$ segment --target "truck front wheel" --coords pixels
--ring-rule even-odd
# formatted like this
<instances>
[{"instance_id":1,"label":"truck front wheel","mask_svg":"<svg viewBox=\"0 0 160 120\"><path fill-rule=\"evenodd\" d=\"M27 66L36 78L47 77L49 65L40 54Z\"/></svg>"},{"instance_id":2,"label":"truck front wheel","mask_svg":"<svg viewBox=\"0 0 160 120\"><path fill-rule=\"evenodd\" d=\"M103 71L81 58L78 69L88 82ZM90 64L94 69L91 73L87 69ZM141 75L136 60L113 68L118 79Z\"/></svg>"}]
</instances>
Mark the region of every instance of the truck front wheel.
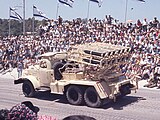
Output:
<instances>
[{"instance_id":1,"label":"truck front wheel","mask_svg":"<svg viewBox=\"0 0 160 120\"><path fill-rule=\"evenodd\" d=\"M66 97L69 103L75 105L81 105L83 102L83 93L81 89L77 86L71 86L67 89L66 96Z\"/></svg>"},{"instance_id":2,"label":"truck front wheel","mask_svg":"<svg viewBox=\"0 0 160 120\"><path fill-rule=\"evenodd\" d=\"M35 90L31 82L29 81L25 81L22 86L23 94L27 97L33 97L35 92Z\"/></svg>"},{"instance_id":3,"label":"truck front wheel","mask_svg":"<svg viewBox=\"0 0 160 120\"><path fill-rule=\"evenodd\" d=\"M96 91L93 87L88 87L90 88L87 88L84 94L84 98L85 102L87 105L87 106L96 108L101 106L102 105L102 101Z\"/></svg>"}]
</instances>

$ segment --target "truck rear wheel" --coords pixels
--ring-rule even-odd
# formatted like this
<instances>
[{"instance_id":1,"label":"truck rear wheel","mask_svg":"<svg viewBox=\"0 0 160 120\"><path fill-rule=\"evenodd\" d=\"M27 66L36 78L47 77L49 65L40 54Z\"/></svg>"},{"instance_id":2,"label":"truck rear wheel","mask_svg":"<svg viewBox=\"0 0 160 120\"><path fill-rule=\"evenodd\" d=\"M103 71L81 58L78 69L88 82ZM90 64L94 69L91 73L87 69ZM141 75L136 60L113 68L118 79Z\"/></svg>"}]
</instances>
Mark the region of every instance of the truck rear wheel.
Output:
<instances>
[{"instance_id":1,"label":"truck rear wheel","mask_svg":"<svg viewBox=\"0 0 160 120\"><path fill-rule=\"evenodd\" d=\"M31 82L29 81L25 81L22 86L23 94L27 97L33 97L35 93L35 90Z\"/></svg>"},{"instance_id":2,"label":"truck rear wheel","mask_svg":"<svg viewBox=\"0 0 160 120\"><path fill-rule=\"evenodd\" d=\"M70 86L67 90L66 95L67 99L70 104L77 105L81 105L83 102L83 93L81 89L77 86Z\"/></svg>"},{"instance_id":3,"label":"truck rear wheel","mask_svg":"<svg viewBox=\"0 0 160 120\"><path fill-rule=\"evenodd\" d=\"M124 85L119 88L119 90L121 94L118 96L117 95L117 99L121 99L122 98L128 94L130 94L131 93L130 86L129 84L125 85Z\"/></svg>"},{"instance_id":4,"label":"truck rear wheel","mask_svg":"<svg viewBox=\"0 0 160 120\"><path fill-rule=\"evenodd\" d=\"M87 105L87 106L96 108L101 106L102 105L102 101L96 91L93 87L88 87L90 88L87 88L84 94L84 98L85 102Z\"/></svg>"}]
</instances>

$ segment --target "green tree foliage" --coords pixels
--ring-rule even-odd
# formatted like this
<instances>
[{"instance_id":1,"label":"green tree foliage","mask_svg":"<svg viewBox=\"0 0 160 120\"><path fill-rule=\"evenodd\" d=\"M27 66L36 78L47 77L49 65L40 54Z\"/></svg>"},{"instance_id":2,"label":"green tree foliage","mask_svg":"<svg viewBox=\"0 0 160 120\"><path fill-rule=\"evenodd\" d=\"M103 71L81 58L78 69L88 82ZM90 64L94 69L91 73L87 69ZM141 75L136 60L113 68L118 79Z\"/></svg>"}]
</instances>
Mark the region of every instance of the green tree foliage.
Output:
<instances>
[{"instance_id":1,"label":"green tree foliage","mask_svg":"<svg viewBox=\"0 0 160 120\"><path fill-rule=\"evenodd\" d=\"M21 22L17 20L10 20L11 35L22 35L23 31L23 22ZM7 19L0 19L0 36L8 36L9 34L9 20ZM32 18L30 18L25 21L26 25L25 23L26 28L26 32L32 32L33 28L32 25L33 27L33 23ZM35 31L39 29L37 29L41 23L41 21L36 20L35 19L34 24Z\"/></svg>"},{"instance_id":2,"label":"green tree foliage","mask_svg":"<svg viewBox=\"0 0 160 120\"><path fill-rule=\"evenodd\" d=\"M7 36L9 27L8 26L8 19L0 19L0 35L3 36Z\"/></svg>"}]
</instances>

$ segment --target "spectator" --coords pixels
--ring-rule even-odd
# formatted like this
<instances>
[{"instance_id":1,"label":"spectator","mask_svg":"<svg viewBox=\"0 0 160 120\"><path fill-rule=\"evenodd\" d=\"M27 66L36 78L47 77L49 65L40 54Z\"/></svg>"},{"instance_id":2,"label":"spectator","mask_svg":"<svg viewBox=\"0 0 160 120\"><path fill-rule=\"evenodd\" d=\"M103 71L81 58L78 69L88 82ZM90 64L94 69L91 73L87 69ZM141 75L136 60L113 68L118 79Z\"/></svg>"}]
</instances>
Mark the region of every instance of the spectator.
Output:
<instances>
[{"instance_id":1,"label":"spectator","mask_svg":"<svg viewBox=\"0 0 160 120\"><path fill-rule=\"evenodd\" d=\"M61 16L60 17L59 15L58 20L59 25L62 25L63 20Z\"/></svg>"},{"instance_id":2,"label":"spectator","mask_svg":"<svg viewBox=\"0 0 160 120\"><path fill-rule=\"evenodd\" d=\"M38 118L37 114L39 110L39 108L35 106L33 106L33 104L29 101L25 101L20 104L18 104L14 106L9 110L5 109L0 110L0 116L1 120L38 120Z\"/></svg>"},{"instance_id":3,"label":"spectator","mask_svg":"<svg viewBox=\"0 0 160 120\"><path fill-rule=\"evenodd\" d=\"M158 23L159 25L159 20L158 22L157 17L154 17L154 19L152 23L154 28L157 28Z\"/></svg>"},{"instance_id":4,"label":"spectator","mask_svg":"<svg viewBox=\"0 0 160 120\"><path fill-rule=\"evenodd\" d=\"M0 120L7 120L8 118L7 119L9 111L8 109L1 109L0 112Z\"/></svg>"},{"instance_id":5,"label":"spectator","mask_svg":"<svg viewBox=\"0 0 160 120\"><path fill-rule=\"evenodd\" d=\"M146 18L144 18L143 23L143 32L147 32L147 29L148 23Z\"/></svg>"},{"instance_id":6,"label":"spectator","mask_svg":"<svg viewBox=\"0 0 160 120\"><path fill-rule=\"evenodd\" d=\"M23 64L22 61L19 61L17 65L18 78L20 78L22 75L23 68Z\"/></svg>"}]
</instances>

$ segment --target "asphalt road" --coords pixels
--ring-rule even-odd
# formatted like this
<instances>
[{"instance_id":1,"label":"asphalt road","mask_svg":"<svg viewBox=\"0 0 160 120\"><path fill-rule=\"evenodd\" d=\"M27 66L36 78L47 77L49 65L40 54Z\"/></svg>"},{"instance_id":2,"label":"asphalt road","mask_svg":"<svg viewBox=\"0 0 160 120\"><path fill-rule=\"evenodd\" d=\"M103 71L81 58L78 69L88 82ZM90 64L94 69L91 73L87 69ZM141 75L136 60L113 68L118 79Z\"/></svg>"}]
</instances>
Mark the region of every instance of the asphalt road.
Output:
<instances>
[{"instance_id":1,"label":"asphalt road","mask_svg":"<svg viewBox=\"0 0 160 120\"><path fill-rule=\"evenodd\" d=\"M6 79L0 77L0 109L4 109L5 108L9 109L14 105L23 101L29 100L33 102L33 104L39 107L40 109L39 115L49 115L57 118L57 120L60 120L65 117L71 115L84 115L91 116L97 119L98 120L160 120L160 90L150 89L144 89L140 88L137 92L138 93L131 92L133 93L119 100L115 103L110 102L112 103L107 104L102 108L90 108L86 106L75 106L68 104L64 97L63 96L45 93L39 93L33 98L27 98L22 94L21 87L23 85L14 85L12 79Z\"/></svg>"}]
</instances>

